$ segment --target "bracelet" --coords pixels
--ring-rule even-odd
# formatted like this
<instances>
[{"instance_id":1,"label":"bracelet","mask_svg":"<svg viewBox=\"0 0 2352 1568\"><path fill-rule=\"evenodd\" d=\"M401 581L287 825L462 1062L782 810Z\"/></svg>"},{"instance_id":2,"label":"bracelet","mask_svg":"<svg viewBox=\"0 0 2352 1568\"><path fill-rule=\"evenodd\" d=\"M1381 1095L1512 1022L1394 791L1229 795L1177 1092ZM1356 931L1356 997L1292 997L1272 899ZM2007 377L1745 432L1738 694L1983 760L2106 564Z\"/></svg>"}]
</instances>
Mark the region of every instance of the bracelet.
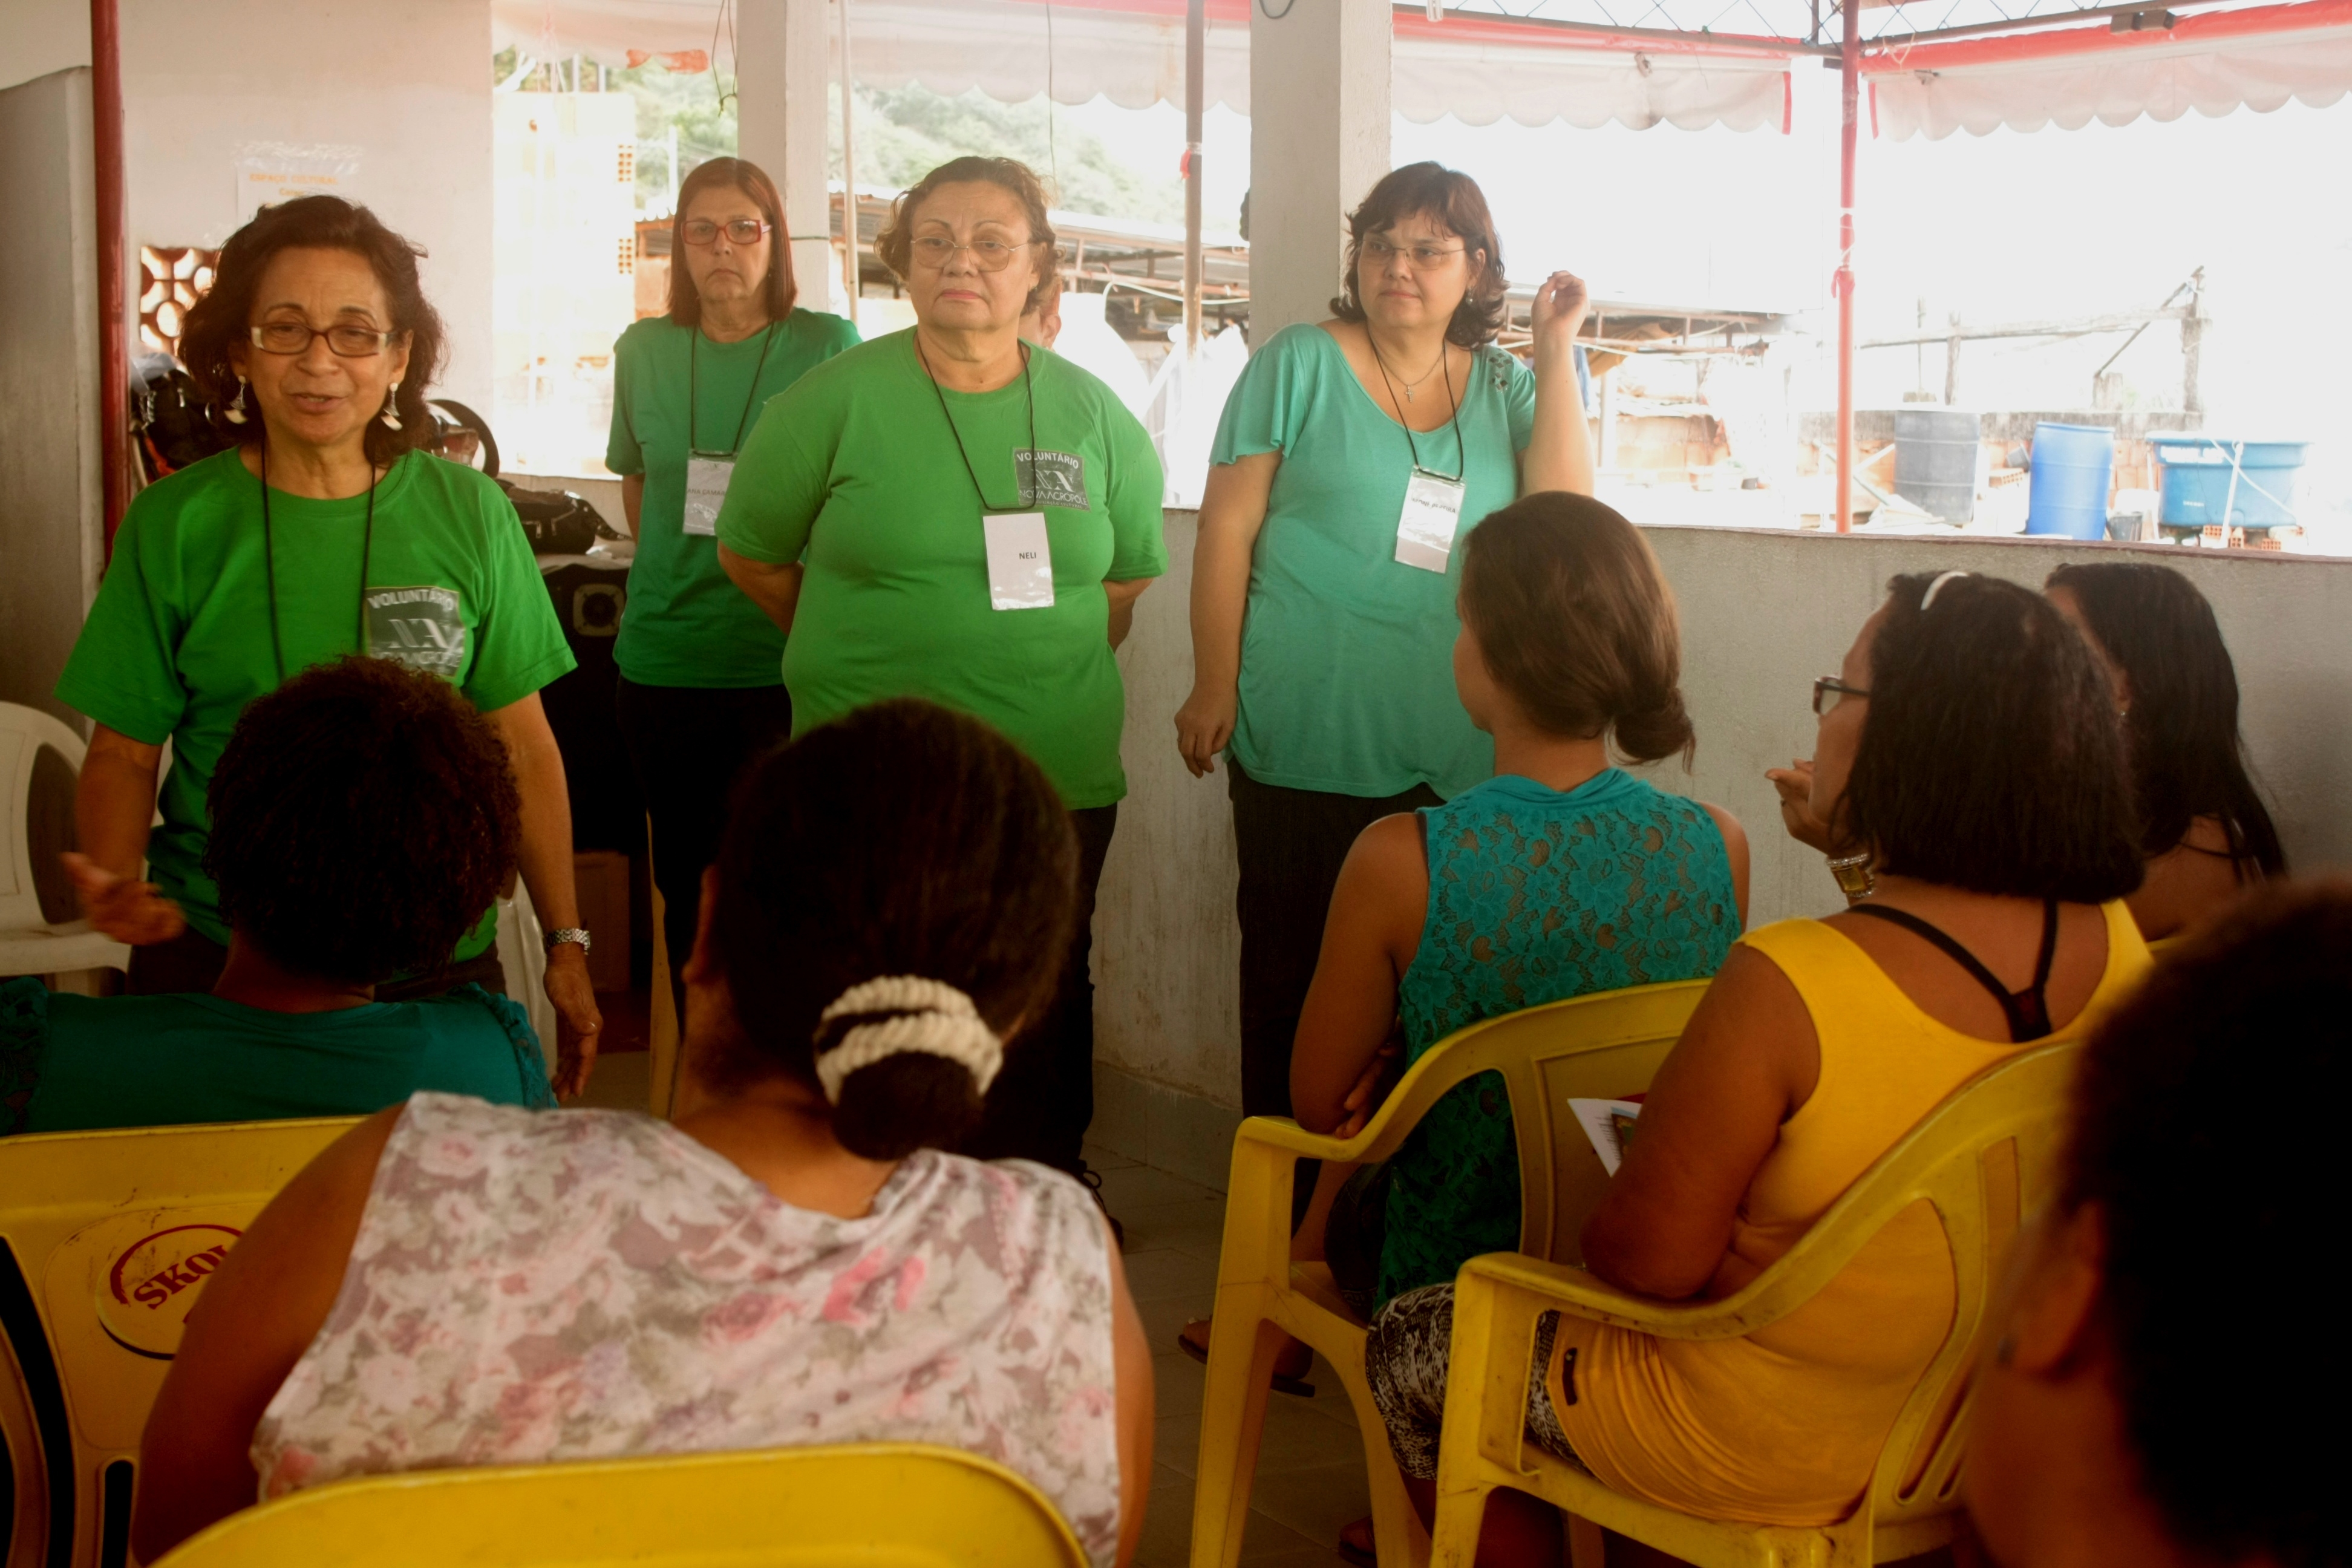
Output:
<instances>
[{"instance_id":1,"label":"bracelet","mask_svg":"<svg viewBox=\"0 0 2352 1568\"><path fill-rule=\"evenodd\" d=\"M1841 889L1850 901L1869 898L1874 893L1875 879L1872 866L1873 856L1867 852L1850 856L1829 858L1827 864Z\"/></svg>"},{"instance_id":2,"label":"bracelet","mask_svg":"<svg viewBox=\"0 0 2352 1568\"><path fill-rule=\"evenodd\" d=\"M551 953L559 945L576 944L584 954L590 951L591 945L590 932L585 929L577 927L554 930L544 933L544 948Z\"/></svg>"}]
</instances>

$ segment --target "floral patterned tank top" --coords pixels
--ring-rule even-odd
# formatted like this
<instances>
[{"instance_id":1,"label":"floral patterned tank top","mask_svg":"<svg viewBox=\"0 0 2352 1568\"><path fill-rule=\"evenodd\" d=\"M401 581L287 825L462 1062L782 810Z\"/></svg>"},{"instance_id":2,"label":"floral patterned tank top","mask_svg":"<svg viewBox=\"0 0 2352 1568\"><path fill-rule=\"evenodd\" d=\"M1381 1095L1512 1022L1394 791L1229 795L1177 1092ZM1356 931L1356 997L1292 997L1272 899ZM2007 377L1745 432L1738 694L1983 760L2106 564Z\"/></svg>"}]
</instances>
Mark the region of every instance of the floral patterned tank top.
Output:
<instances>
[{"instance_id":1,"label":"floral patterned tank top","mask_svg":"<svg viewBox=\"0 0 2352 1568\"><path fill-rule=\"evenodd\" d=\"M338 1300L320 1331L267 1408L251 1449L263 1499L353 1475L427 1468L878 1440L929 1442L983 1454L1024 1474L1056 1504L1098 1568L1113 1563L1118 1527L1111 1289L1103 1222L1076 1182L1039 1166L921 1151L899 1163L864 1217L846 1220L787 1205L733 1163L667 1124L639 1114L583 1110L535 1112L424 1092L412 1098L383 1152Z\"/></svg>"},{"instance_id":2,"label":"floral patterned tank top","mask_svg":"<svg viewBox=\"0 0 2352 1568\"><path fill-rule=\"evenodd\" d=\"M1517 775L1497 775L1438 807L1422 810L1431 889L1421 942L1399 988L1399 1005L1411 1060L1450 1034L1482 1019L1581 994L1714 975L1742 928L1725 842L1705 807L1612 767L1565 794ZM1517 1247L1521 1216L1519 1175L1505 1080L1491 1071L1455 1087L1433 1108L1392 1159L1375 1305L1419 1286L1452 1281L1468 1258Z\"/></svg>"}]
</instances>

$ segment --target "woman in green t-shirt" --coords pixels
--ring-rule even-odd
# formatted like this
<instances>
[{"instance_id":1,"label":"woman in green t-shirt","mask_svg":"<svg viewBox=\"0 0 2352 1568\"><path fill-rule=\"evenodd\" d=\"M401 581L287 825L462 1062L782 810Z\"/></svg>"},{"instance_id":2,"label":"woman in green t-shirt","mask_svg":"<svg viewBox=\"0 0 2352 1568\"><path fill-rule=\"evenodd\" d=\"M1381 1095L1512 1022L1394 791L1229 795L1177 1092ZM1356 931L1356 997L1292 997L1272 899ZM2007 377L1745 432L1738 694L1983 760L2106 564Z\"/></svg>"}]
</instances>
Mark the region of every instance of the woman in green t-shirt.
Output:
<instances>
[{"instance_id":1,"label":"woman in green t-shirt","mask_svg":"<svg viewBox=\"0 0 2352 1568\"><path fill-rule=\"evenodd\" d=\"M142 994L210 991L226 963L230 931L205 869L207 781L245 705L307 668L356 651L446 678L500 731L522 799L520 871L551 942L545 986L558 1015L563 1093L585 1084L600 1023L577 913L564 766L537 693L574 666L512 506L488 478L420 450L434 428L425 393L440 363L444 331L418 280L417 249L363 208L328 195L268 205L226 242L212 289L187 313L182 353L215 419L237 445L163 479L137 496L120 526L110 566L55 694L95 721L76 800L80 854L70 861L85 909L96 927L133 946L130 989ZM440 974L418 977L393 994L419 994L470 981L504 989L488 908ZM173 765L159 784L161 755L168 741Z\"/></svg>"},{"instance_id":2,"label":"woman in green t-shirt","mask_svg":"<svg viewBox=\"0 0 2352 1568\"><path fill-rule=\"evenodd\" d=\"M1076 1173L1093 1100L1088 918L1126 783L1118 753L1125 695L1112 650L1128 631L1136 597L1167 565L1160 525L1162 472L1145 430L1097 378L1019 336L1020 321L1050 279L1055 240L1037 176L1012 160L965 157L936 168L899 199L877 249L904 281L917 326L859 346L816 368L767 406L747 443L718 525L721 565L789 637L783 664L796 734L882 699L919 695L992 722L1043 767L1072 813L1082 847L1081 910L1058 997L997 1081L976 1155L1027 1157Z\"/></svg>"},{"instance_id":3,"label":"woman in green t-shirt","mask_svg":"<svg viewBox=\"0 0 2352 1568\"><path fill-rule=\"evenodd\" d=\"M796 285L776 187L755 163L719 157L698 165L680 185L674 221L667 312L635 322L615 343L614 400L606 466L623 478L623 507L637 545L616 646L616 717L650 816L654 870L665 901L665 929L680 1009L685 957L694 950L702 875L716 853L732 782L751 756L790 734L792 708L782 675L783 633L730 582L719 563L713 526L745 437L761 405L810 369L858 342L856 327L837 316L795 308Z\"/></svg>"},{"instance_id":4,"label":"woman in green t-shirt","mask_svg":"<svg viewBox=\"0 0 2352 1568\"><path fill-rule=\"evenodd\" d=\"M1197 777L1224 752L1238 850L1244 1112L1290 1115L1289 1058L1339 869L1358 835L1378 818L1434 805L1493 774L1493 742L1472 724L1452 686L1460 532L1524 493L1593 488L1577 336L1588 299L1580 279L1556 272L1538 289L1533 305L1534 373L1493 342L1508 317L1502 258L1486 199L1469 176L1423 162L1385 175L1354 212L1336 320L1288 327L1255 349L1223 412L1200 515L1192 601L1195 686L1175 720L1181 753Z\"/></svg>"}]
</instances>

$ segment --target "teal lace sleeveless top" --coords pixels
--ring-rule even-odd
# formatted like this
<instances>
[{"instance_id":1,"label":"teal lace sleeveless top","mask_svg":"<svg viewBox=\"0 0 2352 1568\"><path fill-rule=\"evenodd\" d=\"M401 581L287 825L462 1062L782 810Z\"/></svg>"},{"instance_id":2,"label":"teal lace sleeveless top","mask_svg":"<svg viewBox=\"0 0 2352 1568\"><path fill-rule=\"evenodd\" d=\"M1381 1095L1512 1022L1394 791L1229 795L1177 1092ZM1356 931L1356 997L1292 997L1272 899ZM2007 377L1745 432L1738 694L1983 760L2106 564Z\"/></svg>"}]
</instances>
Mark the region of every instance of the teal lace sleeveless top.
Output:
<instances>
[{"instance_id":1,"label":"teal lace sleeveless top","mask_svg":"<svg viewBox=\"0 0 2352 1568\"><path fill-rule=\"evenodd\" d=\"M1422 815L1431 881L1426 920L1417 952L1400 985L1399 1005L1411 1060L1467 1024L1578 994L1713 975L1742 930L1722 833L1702 805L1612 768L1565 794L1520 776L1497 776ZM1451 1281L1469 1257L1517 1247L1521 1218L1519 1175L1504 1078L1492 1071L1456 1087L1433 1108L1392 1159L1376 1303L1423 1285Z\"/></svg>"}]
</instances>

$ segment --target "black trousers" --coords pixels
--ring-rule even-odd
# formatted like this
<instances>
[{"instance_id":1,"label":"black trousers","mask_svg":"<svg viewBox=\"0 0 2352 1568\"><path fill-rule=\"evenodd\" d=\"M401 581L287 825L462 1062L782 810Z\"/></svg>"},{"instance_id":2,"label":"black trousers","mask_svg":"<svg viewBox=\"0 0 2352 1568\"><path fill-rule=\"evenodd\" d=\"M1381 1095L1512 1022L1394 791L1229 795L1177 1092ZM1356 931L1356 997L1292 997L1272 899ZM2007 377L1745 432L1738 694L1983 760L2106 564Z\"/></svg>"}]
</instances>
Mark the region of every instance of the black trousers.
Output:
<instances>
[{"instance_id":1,"label":"black trousers","mask_svg":"<svg viewBox=\"0 0 2352 1568\"><path fill-rule=\"evenodd\" d=\"M1091 921L1102 869L1116 829L1118 807L1114 805L1070 813L1079 843L1076 926L1055 1000L1044 1019L1008 1047L1003 1066L987 1098L983 1124L962 1152L981 1159L1021 1157L1075 1173L1083 1169L1082 1141L1093 1116L1094 990L1090 973Z\"/></svg>"},{"instance_id":2,"label":"black trousers","mask_svg":"<svg viewBox=\"0 0 2352 1568\"><path fill-rule=\"evenodd\" d=\"M191 928L168 942L133 948L125 984L128 994L145 995L211 993L225 968L228 949ZM495 944L478 955L429 976L401 978L376 987L376 1000L388 1003L412 1001L443 994L461 984L473 983L494 994L508 994L501 960Z\"/></svg>"},{"instance_id":3,"label":"black trousers","mask_svg":"<svg viewBox=\"0 0 2352 1568\"><path fill-rule=\"evenodd\" d=\"M702 875L718 853L734 782L751 759L790 736L793 707L786 688L711 689L645 686L618 678L614 710L650 817L654 875L666 905L664 925L677 1016L685 1019L683 973L697 936Z\"/></svg>"},{"instance_id":4,"label":"black trousers","mask_svg":"<svg viewBox=\"0 0 2352 1568\"><path fill-rule=\"evenodd\" d=\"M1313 977L1334 886L1348 852L1362 830L1380 817L1443 803L1425 784L1396 796L1363 797L1271 785L1253 778L1226 753L1225 759L1239 863L1236 910L1242 936L1240 986L1243 1110L1245 1115L1291 1115L1289 1080L1291 1053L1304 1000Z\"/></svg>"}]
</instances>

